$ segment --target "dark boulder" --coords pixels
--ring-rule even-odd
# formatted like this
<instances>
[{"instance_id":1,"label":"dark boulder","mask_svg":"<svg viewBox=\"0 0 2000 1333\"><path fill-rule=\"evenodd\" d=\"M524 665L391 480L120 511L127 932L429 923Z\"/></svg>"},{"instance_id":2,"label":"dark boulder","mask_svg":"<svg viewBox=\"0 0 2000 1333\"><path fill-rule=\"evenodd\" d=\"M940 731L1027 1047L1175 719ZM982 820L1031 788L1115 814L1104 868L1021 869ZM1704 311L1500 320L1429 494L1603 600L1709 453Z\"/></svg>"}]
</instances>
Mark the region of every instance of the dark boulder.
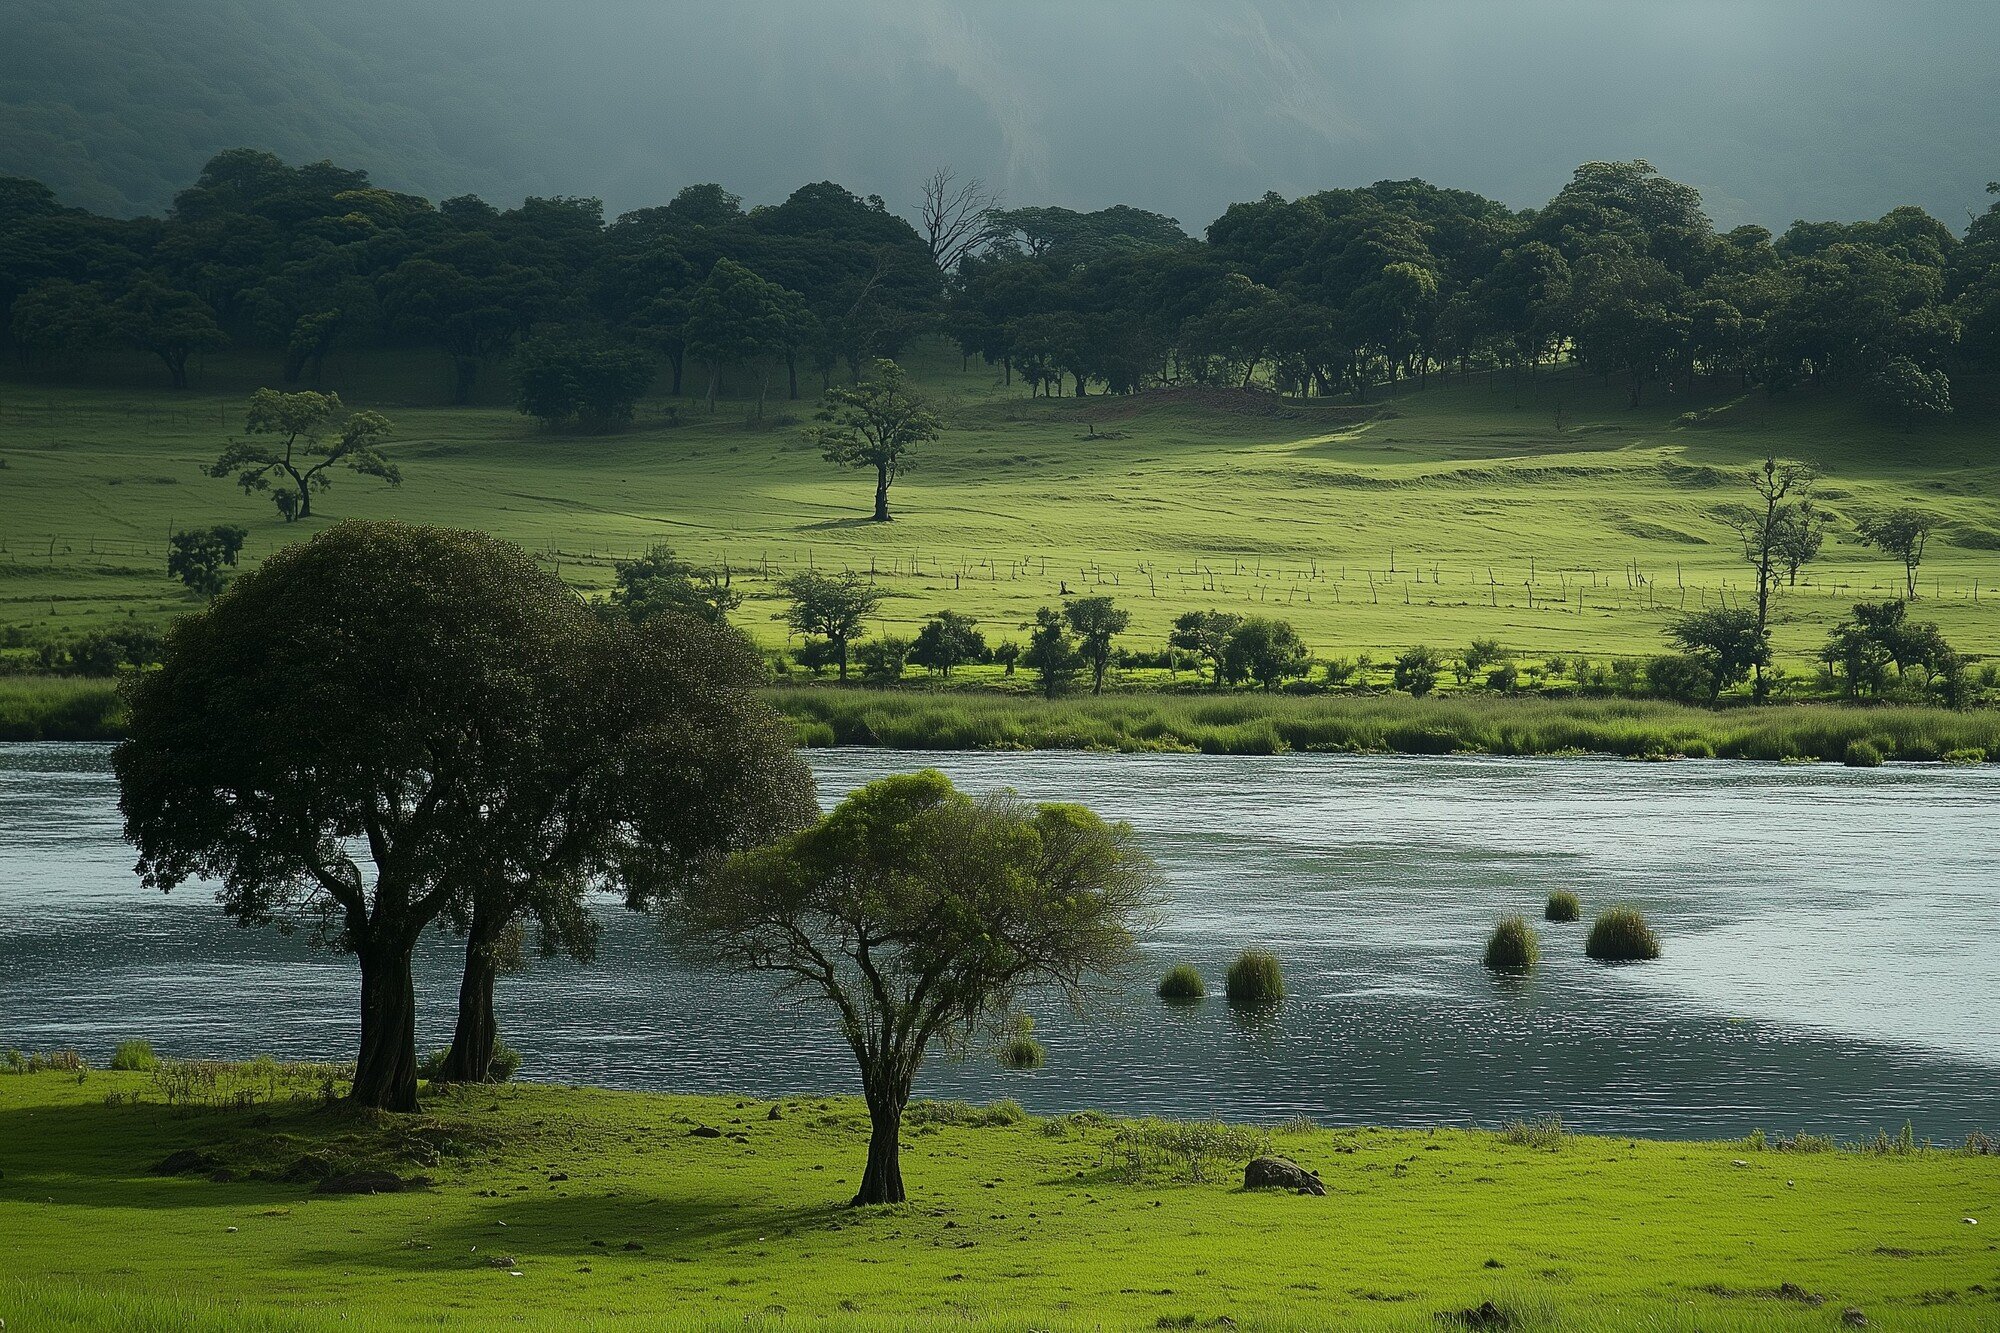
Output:
<instances>
[{"instance_id":1,"label":"dark boulder","mask_svg":"<svg viewBox=\"0 0 2000 1333\"><path fill-rule=\"evenodd\" d=\"M151 1172L156 1175L171 1176L212 1173L218 1169L219 1164L210 1152L201 1149L185 1148L173 1152L152 1167Z\"/></svg>"},{"instance_id":2,"label":"dark boulder","mask_svg":"<svg viewBox=\"0 0 2000 1333\"><path fill-rule=\"evenodd\" d=\"M1304 1194L1324 1196L1326 1191L1318 1176L1286 1158L1271 1156L1261 1156L1251 1160L1245 1168L1244 1189L1281 1188Z\"/></svg>"},{"instance_id":3,"label":"dark boulder","mask_svg":"<svg viewBox=\"0 0 2000 1333\"><path fill-rule=\"evenodd\" d=\"M431 1182L423 1177L403 1178L387 1171L360 1171L329 1176L319 1181L313 1192L320 1194L357 1194L366 1195L396 1193L427 1186Z\"/></svg>"}]
</instances>

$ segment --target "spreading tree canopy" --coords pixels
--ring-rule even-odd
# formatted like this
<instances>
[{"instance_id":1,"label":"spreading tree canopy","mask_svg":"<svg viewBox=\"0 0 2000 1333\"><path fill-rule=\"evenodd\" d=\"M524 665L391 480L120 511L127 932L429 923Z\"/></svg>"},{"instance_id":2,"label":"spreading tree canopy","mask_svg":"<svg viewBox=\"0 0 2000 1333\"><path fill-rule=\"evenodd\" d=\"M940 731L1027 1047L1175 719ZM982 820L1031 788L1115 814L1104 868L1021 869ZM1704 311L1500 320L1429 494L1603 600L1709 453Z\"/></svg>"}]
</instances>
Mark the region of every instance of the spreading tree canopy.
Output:
<instances>
[{"instance_id":1,"label":"spreading tree canopy","mask_svg":"<svg viewBox=\"0 0 2000 1333\"><path fill-rule=\"evenodd\" d=\"M1000 1029L1024 985L1049 985L1076 1003L1089 996L1094 978L1133 956L1132 930L1152 909L1159 875L1124 824L1108 824L1080 805L1027 805L1008 794L973 800L934 770L885 778L861 788L811 827L734 859L719 878L670 900L669 933L693 959L722 967L773 972L831 1006L860 1070L872 1124L867 1166L853 1201L857 1205L901 1202L905 1196L899 1157L899 1124L920 1064L932 1048L958 1049Z\"/></svg>"},{"instance_id":2,"label":"spreading tree canopy","mask_svg":"<svg viewBox=\"0 0 2000 1333\"><path fill-rule=\"evenodd\" d=\"M665 895L705 869L712 857L804 820L811 784L774 721L749 694L756 672L735 636L675 617L651 635L592 612L522 550L477 532L351 521L278 553L170 631L164 665L132 684L130 736L116 756L126 837L139 849L138 872L146 885L167 891L196 878L219 881L222 908L244 925L275 924L356 956L361 971L360 1040L352 1098L363 1106L414 1110L417 1082L411 952L422 930L451 912L469 920L496 899L508 921L526 911L559 936L574 936L584 888L616 881L640 904Z\"/></svg>"}]
</instances>

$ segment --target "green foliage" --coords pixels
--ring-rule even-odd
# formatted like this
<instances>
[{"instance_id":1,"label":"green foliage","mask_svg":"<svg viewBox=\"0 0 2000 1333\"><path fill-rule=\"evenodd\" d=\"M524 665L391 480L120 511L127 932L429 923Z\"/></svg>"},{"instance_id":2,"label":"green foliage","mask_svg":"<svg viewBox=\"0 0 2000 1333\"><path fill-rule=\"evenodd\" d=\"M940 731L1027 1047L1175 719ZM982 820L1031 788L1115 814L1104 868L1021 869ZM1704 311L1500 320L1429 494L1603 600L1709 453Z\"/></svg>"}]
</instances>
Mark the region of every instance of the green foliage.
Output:
<instances>
[{"instance_id":1,"label":"green foliage","mask_svg":"<svg viewBox=\"0 0 2000 1333\"><path fill-rule=\"evenodd\" d=\"M1950 414L1952 410L1949 376L1941 369L1927 371L1908 356L1899 355L1890 358L1868 378L1865 386L1871 402L1881 412L1909 428Z\"/></svg>"},{"instance_id":2,"label":"green foliage","mask_svg":"<svg viewBox=\"0 0 2000 1333\"><path fill-rule=\"evenodd\" d=\"M729 614L741 604L741 594L733 588L729 572L695 566L680 559L670 547L657 543L638 559L617 561L614 566L615 585L609 597L609 604L636 626L664 614L685 616L713 625L727 624Z\"/></svg>"},{"instance_id":3,"label":"green foliage","mask_svg":"<svg viewBox=\"0 0 2000 1333\"><path fill-rule=\"evenodd\" d=\"M913 1126L936 1125L963 1128L986 1128L1009 1127L1026 1123L1029 1117L1017 1100L1001 1099L981 1106L964 1101L915 1100L910 1103L905 1114L905 1122Z\"/></svg>"},{"instance_id":4,"label":"green foliage","mask_svg":"<svg viewBox=\"0 0 2000 1333\"><path fill-rule=\"evenodd\" d=\"M1309 652L1288 621L1263 617L1250 617L1235 625L1229 634L1225 654L1224 675L1231 679L1251 679L1267 692L1285 681L1305 674L1310 664Z\"/></svg>"},{"instance_id":5,"label":"green foliage","mask_svg":"<svg viewBox=\"0 0 2000 1333\"><path fill-rule=\"evenodd\" d=\"M1184 613L1174 621L1169 641L1172 646L1195 653L1210 662L1216 686L1237 678L1228 676L1232 666L1230 646L1236 632L1242 623L1242 617L1229 613L1210 610Z\"/></svg>"},{"instance_id":6,"label":"green foliage","mask_svg":"<svg viewBox=\"0 0 2000 1333\"><path fill-rule=\"evenodd\" d=\"M1498 972L1521 973L1531 972L1539 959L1539 941L1533 929L1523 917L1517 915L1505 918L1495 927L1485 947L1483 962L1488 969Z\"/></svg>"},{"instance_id":7,"label":"green foliage","mask_svg":"<svg viewBox=\"0 0 2000 1333\"><path fill-rule=\"evenodd\" d=\"M279 513L288 522L312 516L312 496L331 487L330 469L338 467L380 479L393 487L401 484L401 470L381 453L381 446L393 431L387 419L372 411L347 412L337 394L303 391L292 393L262 388L252 395L245 427L248 438L234 439L205 471L217 479L233 475L246 494L270 490ZM283 479L274 489L273 477Z\"/></svg>"},{"instance_id":8,"label":"green foliage","mask_svg":"<svg viewBox=\"0 0 2000 1333\"><path fill-rule=\"evenodd\" d=\"M1620 905L1601 912L1594 921L1586 940L1585 951L1587 957L1602 962L1643 961L1657 959L1661 952L1657 938L1637 908Z\"/></svg>"},{"instance_id":9,"label":"green foliage","mask_svg":"<svg viewBox=\"0 0 2000 1333\"><path fill-rule=\"evenodd\" d=\"M1710 699L1717 697L1723 689L1747 679L1754 668L1770 665L1769 635L1754 611L1746 607L1716 607L1693 612L1675 621L1668 635L1704 671ZM1692 687L1692 681L1675 681L1673 688L1685 692ZM1687 697L1686 692L1669 697Z\"/></svg>"},{"instance_id":10,"label":"green foliage","mask_svg":"<svg viewBox=\"0 0 2000 1333\"><path fill-rule=\"evenodd\" d=\"M913 646L910 641L896 636L882 636L862 643L854 652L864 680L875 685L893 684L901 680L907 664L913 653Z\"/></svg>"},{"instance_id":11,"label":"green foliage","mask_svg":"<svg viewBox=\"0 0 2000 1333\"><path fill-rule=\"evenodd\" d=\"M158 1064L152 1048L146 1040L133 1039L119 1042L106 1068L116 1071L150 1071Z\"/></svg>"},{"instance_id":12,"label":"green foliage","mask_svg":"<svg viewBox=\"0 0 2000 1333\"><path fill-rule=\"evenodd\" d=\"M1902 507L1881 513L1866 515L1857 522L1857 529L1862 540L1901 562L1905 570L1905 600L1914 600L1917 595L1917 574L1936 524L1935 518L1929 511L1910 507Z\"/></svg>"},{"instance_id":13,"label":"green foliage","mask_svg":"<svg viewBox=\"0 0 2000 1333\"><path fill-rule=\"evenodd\" d=\"M1576 893L1566 890L1556 890L1549 895L1545 908L1544 916L1549 922L1568 923L1578 921L1580 914L1580 904Z\"/></svg>"},{"instance_id":14,"label":"green foliage","mask_svg":"<svg viewBox=\"0 0 2000 1333\"><path fill-rule=\"evenodd\" d=\"M521 1053L503 1040L496 1037L488 1070L490 1081L503 1083L510 1081L522 1065ZM427 1055L418 1066L418 1077L428 1082L436 1082L442 1078L450 1055L450 1048L440 1048Z\"/></svg>"},{"instance_id":15,"label":"green foliage","mask_svg":"<svg viewBox=\"0 0 2000 1333\"><path fill-rule=\"evenodd\" d=\"M1159 998L1170 1003L1187 1003L1203 999L1207 995L1205 984L1198 970L1192 964L1176 964L1164 974L1157 988Z\"/></svg>"},{"instance_id":16,"label":"green foliage","mask_svg":"<svg viewBox=\"0 0 2000 1333\"><path fill-rule=\"evenodd\" d=\"M223 589L225 567L235 568L248 534L247 529L234 525L215 525L208 528L178 531L169 538L168 573L193 592L212 597Z\"/></svg>"},{"instance_id":17,"label":"green foliage","mask_svg":"<svg viewBox=\"0 0 2000 1333\"><path fill-rule=\"evenodd\" d=\"M927 671L947 678L954 667L981 660L986 654L986 643L974 619L951 610L937 612L920 630L908 651L909 658Z\"/></svg>"},{"instance_id":18,"label":"green foliage","mask_svg":"<svg viewBox=\"0 0 2000 1333\"><path fill-rule=\"evenodd\" d=\"M1871 741L1863 739L1856 739L1848 742L1841 761L1848 767L1861 768L1881 767L1885 759L1880 749Z\"/></svg>"},{"instance_id":19,"label":"green foliage","mask_svg":"<svg viewBox=\"0 0 2000 1333\"><path fill-rule=\"evenodd\" d=\"M781 587L791 602L785 614L787 624L794 632L822 637L841 680L847 677L849 644L862 633L866 618L876 610L885 594L861 576L852 572L835 575L808 570L789 575Z\"/></svg>"},{"instance_id":20,"label":"green foliage","mask_svg":"<svg viewBox=\"0 0 2000 1333\"><path fill-rule=\"evenodd\" d=\"M1265 1131L1226 1124L1220 1121L1173 1121L1148 1118L1121 1123L1108 1146L1133 1177L1142 1176L1148 1169L1162 1165L1177 1167L1189 1183L1203 1183L1212 1165L1244 1161L1269 1151L1270 1135Z\"/></svg>"},{"instance_id":21,"label":"green foliage","mask_svg":"<svg viewBox=\"0 0 2000 1333\"><path fill-rule=\"evenodd\" d=\"M1503 1125L1499 1137L1511 1145L1552 1152L1562 1151L1571 1138L1559 1117L1550 1117L1510 1120Z\"/></svg>"},{"instance_id":22,"label":"green foliage","mask_svg":"<svg viewBox=\"0 0 2000 1333\"><path fill-rule=\"evenodd\" d=\"M1419 698L1429 694L1435 686L1442 663L1442 656L1436 649L1420 644L1401 652L1395 662L1393 676L1395 688Z\"/></svg>"},{"instance_id":23,"label":"green foliage","mask_svg":"<svg viewBox=\"0 0 2000 1333\"><path fill-rule=\"evenodd\" d=\"M1131 619L1129 611L1117 608L1108 595L1074 599L1064 604L1063 613L1067 626L1077 634L1076 652L1081 661L1092 673L1092 694L1101 694L1106 673L1111 662L1115 637L1127 629Z\"/></svg>"},{"instance_id":24,"label":"green foliage","mask_svg":"<svg viewBox=\"0 0 2000 1333\"><path fill-rule=\"evenodd\" d=\"M938 439L944 422L924 397L909 386L903 369L889 359L876 359L873 377L852 387L828 388L814 425L806 429L804 438L821 449L826 460L843 466L874 469L877 480L873 520L889 522L888 491L896 477L911 467L910 456L918 445Z\"/></svg>"},{"instance_id":25,"label":"green foliage","mask_svg":"<svg viewBox=\"0 0 2000 1333\"><path fill-rule=\"evenodd\" d=\"M1037 610L1026 648L1019 660L1038 674L1043 694L1051 699L1060 694L1079 669L1080 662L1076 647L1067 630L1067 623L1061 612L1043 606Z\"/></svg>"},{"instance_id":26,"label":"green foliage","mask_svg":"<svg viewBox=\"0 0 2000 1333\"><path fill-rule=\"evenodd\" d=\"M1046 1055L1043 1046L1032 1035L1034 1026L1032 1018L1025 1014L1017 1014L1010 1023L998 1046L998 1060L1003 1069L1022 1071L1040 1068L1045 1063Z\"/></svg>"},{"instance_id":27,"label":"green foliage","mask_svg":"<svg viewBox=\"0 0 2000 1333\"><path fill-rule=\"evenodd\" d=\"M514 354L517 409L551 428L571 427L592 432L608 431L629 423L638 400L653 379L653 360L641 350L581 338L546 335L524 341Z\"/></svg>"},{"instance_id":28,"label":"green foliage","mask_svg":"<svg viewBox=\"0 0 2000 1333\"><path fill-rule=\"evenodd\" d=\"M1245 949L1231 964L1226 975L1225 994L1229 1003L1238 1007L1254 1009L1275 1005L1284 998L1285 992L1280 963L1274 952L1262 949Z\"/></svg>"}]
</instances>

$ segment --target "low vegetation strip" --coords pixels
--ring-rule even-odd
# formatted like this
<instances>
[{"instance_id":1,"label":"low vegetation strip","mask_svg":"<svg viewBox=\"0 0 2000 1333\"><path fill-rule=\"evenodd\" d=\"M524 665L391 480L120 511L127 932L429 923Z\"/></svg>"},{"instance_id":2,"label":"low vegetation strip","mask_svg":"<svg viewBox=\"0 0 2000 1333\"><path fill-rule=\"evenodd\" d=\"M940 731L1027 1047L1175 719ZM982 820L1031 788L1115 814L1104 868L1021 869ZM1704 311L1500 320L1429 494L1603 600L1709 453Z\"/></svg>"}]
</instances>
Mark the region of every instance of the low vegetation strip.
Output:
<instances>
[{"instance_id":1,"label":"low vegetation strip","mask_svg":"<svg viewBox=\"0 0 2000 1333\"><path fill-rule=\"evenodd\" d=\"M1661 702L1617 699L1414 698L1404 695L1295 697L1254 694L1131 694L1046 701L1016 695L797 687L771 691L773 703L792 720L803 745L857 745L926 750L1034 749L1271 754L1287 752L1534 755L1609 754L1638 758L1713 758L1839 762L1853 741L1866 741L1892 760L1974 762L2000 753L2000 710L1954 711L1940 708L1789 705L1708 709Z\"/></svg>"},{"instance_id":2,"label":"low vegetation strip","mask_svg":"<svg viewBox=\"0 0 2000 1333\"><path fill-rule=\"evenodd\" d=\"M124 724L124 711L115 681L99 678L39 676L0 677L0 741L99 741L117 739Z\"/></svg>"},{"instance_id":3,"label":"low vegetation strip","mask_svg":"<svg viewBox=\"0 0 2000 1333\"><path fill-rule=\"evenodd\" d=\"M1299 1119L1253 1127L1071 1115L1036 1119L1013 1105L916 1104L905 1131L912 1204L848 1209L871 1125L858 1098L693 1097L505 1084L430 1094L419 1116L381 1117L328 1100L320 1067L219 1066L213 1087L188 1096L165 1061L152 1073L63 1068L0 1076L0 1309L11 1328L230 1329L583 1328L1044 1329L1764 1329L1833 1327L1850 1307L1876 1328L1980 1329L2000 1314L1987 1231L2000 1203L2000 1157L1898 1137L1840 1152L1758 1135L1731 1143L1660 1143L1539 1131L1327 1129ZM1310 1174L1327 1196L1242 1188L1249 1157L1269 1152ZM1466 1322L1487 1303L1507 1322ZM1589 1226L1549 1226L1554 1215L1589 1218Z\"/></svg>"}]
</instances>

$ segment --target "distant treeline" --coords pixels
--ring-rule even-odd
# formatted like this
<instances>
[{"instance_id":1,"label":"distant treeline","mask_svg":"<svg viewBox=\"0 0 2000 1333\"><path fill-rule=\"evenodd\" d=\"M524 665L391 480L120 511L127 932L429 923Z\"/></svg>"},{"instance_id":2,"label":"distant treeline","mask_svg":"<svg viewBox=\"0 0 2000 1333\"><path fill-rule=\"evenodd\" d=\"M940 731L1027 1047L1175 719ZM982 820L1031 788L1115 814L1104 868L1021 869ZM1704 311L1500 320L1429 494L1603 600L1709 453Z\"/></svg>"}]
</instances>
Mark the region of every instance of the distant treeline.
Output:
<instances>
[{"instance_id":1,"label":"distant treeline","mask_svg":"<svg viewBox=\"0 0 2000 1333\"><path fill-rule=\"evenodd\" d=\"M0 178L0 330L26 367L60 372L113 345L152 352L179 386L196 354L230 345L268 350L284 382L314 379L333 348L430 345L450 356L461 401L486 369L529 343L535 364L571 385L571 415L611 416L639 353L683 388L713 391L724 368L796 397L802 370L827 382L935 332L1047 393L1127 392L1155 384L1266 384L1291 394L1366 394L1373 385L1445 370L1534 366L1563 355L1628 385L1633 402L1714 376L1777 390L1822 380L1858 385L1883 409L1912 422L1950 411L1952 374L2000 359L2000 203L1958 232L1916 207L1897 208L1878 221L1716 231L1695 192L1639 162L1586 164L1544 208L1518 211L1478 195L1413 180L1234 204L1196 241L1170 219L1135 209L998 208L978 184L936 175L915 224L828 181L804 186L781 204L748 209L718 184L689 185L667 203L606 220L595 198L533 198L504 211L472 196L433 202L371 186L365 173L324 162L293 168L266 153L236 149L215 157L163 218L116 219L66 207L36 181ZM593 374L613 411L592 408Z\"/></svg>"}]
</instances>

